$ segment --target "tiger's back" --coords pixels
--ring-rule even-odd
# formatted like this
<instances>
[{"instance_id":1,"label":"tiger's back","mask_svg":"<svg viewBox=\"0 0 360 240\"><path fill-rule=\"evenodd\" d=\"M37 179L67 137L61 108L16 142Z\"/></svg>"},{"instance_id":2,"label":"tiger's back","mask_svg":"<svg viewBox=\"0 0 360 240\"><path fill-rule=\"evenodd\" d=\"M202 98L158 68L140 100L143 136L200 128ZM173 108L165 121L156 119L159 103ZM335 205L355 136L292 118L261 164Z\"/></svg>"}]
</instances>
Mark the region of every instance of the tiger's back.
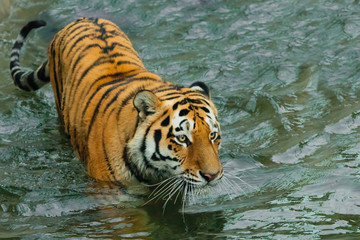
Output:
<instances>
[{"instance_id":1,"label":"tiger's back","mask_svg":"<svg viewBox=\"0 0 360 240\"><path fill-rule=\"evenodd\" d=\"M53 90L59 118L79 158L86 162L89 175L99 180L117 182L127 186L138 182L153 183L167 178L176 179L176 190L187 187L202 188L213 185L221 179L223 172L218 156L218 149L220 145L220 127L217 117L217 111L210 98L210 91L204 83L197 82L186 88L164 81L157 75L147 71L127 36L114 24L106 20L93 18L81 18L71 23L56 34L49 46L48 59L34 72L23 72L19 63L19 51L26 36L30 30L45 25L40 21L31 22L24 27L13 47L10 67L15 85L24 90L36 90L50 80Z\"/></svg>"}]
</instances>

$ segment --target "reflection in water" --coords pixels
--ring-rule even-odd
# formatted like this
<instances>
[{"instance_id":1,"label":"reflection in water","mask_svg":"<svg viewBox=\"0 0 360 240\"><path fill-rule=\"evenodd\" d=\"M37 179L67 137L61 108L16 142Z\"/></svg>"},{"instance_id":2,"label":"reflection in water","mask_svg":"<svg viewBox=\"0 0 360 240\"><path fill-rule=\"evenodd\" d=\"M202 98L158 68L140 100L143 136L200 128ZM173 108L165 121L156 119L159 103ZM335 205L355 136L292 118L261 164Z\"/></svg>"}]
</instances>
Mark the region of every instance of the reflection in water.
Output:
<instances>
[{"instance_id":1,"label":"reflection in water","mask_svg":"<svg viewBox=\"0 0 360 240\"><path fill-rule=\"evenodd\" d=\"M40 1L16 0L4 1L0 13L0 102L0 237L59 238L135 238L164 239L209 238L284 239L358 238L360 215L360 135L359 131L360 49L360 22L358 1L266 1L104 1ZM69 22L80 16L94 16L106 18L118 24L130 37L148 69L168 80L185 85L202 80L212 87L213 99L219 110L223 138L221 157L228 180L221 183L208 195L195 197L183 210L182 203L169 201L163 211L165 200L151 201L143 206L150 198L137 194L126 194L113 188L97 187L88 177L82 164L74 155L67 138L60 133L51 87L35 93L20 92L13 86L8 69L10 49L19 29L29 20L41 18L48 22L47 27L33 34L25 46L21 61L24 66L35 68L46 56L47 46L54 33Z\"/></svg>"}]
</instances>

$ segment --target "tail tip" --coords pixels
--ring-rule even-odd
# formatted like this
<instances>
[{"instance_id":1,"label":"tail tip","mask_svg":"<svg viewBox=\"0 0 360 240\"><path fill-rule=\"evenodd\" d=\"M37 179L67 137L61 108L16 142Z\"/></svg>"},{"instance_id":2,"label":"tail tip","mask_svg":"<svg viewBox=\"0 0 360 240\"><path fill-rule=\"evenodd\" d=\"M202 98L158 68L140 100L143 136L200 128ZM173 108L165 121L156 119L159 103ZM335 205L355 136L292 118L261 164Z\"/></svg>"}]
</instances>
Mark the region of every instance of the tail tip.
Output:
<instances>
[{"instance_id":1,"label":"tail tip","mask_svg":"<svg viewBox=\"0 0 360 240\"><path fill-rule=\"evenodd\" d=\"M33 20L35 21L31 21L27 24L32 28L38 28L44 26L46 26L46 22L43 20Z\"/></svg>"},{"instance_id":2,"label":"tail tip","mask_svg":"<svg viewBox=\"0 0 360 240\"><path fill-rule=\"evenodd\" d=\"M41 27L46 25L46 22L42 20L34 20L29 22L21 29L20 34L23 38L27 38L26 37L28 34L32 29Z\"/></svg>"}]
</instances>

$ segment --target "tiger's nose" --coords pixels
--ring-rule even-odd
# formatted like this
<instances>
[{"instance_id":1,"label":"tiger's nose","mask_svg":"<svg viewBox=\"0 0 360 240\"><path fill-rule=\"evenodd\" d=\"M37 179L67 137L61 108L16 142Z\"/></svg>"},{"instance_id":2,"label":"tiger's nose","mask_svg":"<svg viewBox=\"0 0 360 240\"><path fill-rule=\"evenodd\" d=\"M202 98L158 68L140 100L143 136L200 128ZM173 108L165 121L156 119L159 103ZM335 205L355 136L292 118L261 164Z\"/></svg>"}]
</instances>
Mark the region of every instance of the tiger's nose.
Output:
<instances>
[{"instance_id":1,"label":"tiger's nose","mask_svg":"<svg viewBox=\"0 0 360 240\"><path fill-rule=\"evenodd\" d=\"M207 173L202 173L204 172L199 171L200 175L208 182L210 182L214 180L220 173L220 171L216 172L218 173L213 174Z\"/></svg>"}]
</instances>

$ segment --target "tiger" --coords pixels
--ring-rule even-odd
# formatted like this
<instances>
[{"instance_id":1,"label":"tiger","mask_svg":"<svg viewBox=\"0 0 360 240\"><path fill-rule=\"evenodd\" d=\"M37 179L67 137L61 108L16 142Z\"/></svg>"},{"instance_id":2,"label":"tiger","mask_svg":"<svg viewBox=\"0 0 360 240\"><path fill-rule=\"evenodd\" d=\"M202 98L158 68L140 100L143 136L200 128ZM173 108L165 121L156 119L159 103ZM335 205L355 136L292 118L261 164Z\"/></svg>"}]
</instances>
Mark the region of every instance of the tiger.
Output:
<instances>
[{"instance_id":1,"label":"tiger","mask_svg":"<svg viewBox=\"0 0 360 240\"><path fill-rule=\"evenodd\" d=\"M21 29L11 51L10 72L15 85L25 91L35 91L50 82L52 87L59 121L65 133L69 138L77 157L84 162L89 176L98 181L109 182L126 187L143 184L149 185L176 178L179 187L190 186L195 189L206 189L216 185L221 179L224 173L219 157L219 151L221 140L221 132L217 109L212 101L209 87L204 82L198 81L186 87L162 80L159 76L147 70L126 34L112 22L98 18L79 18L66 26L55 34L48 47L48 58L35 70L25 70L20 64L20 51L30 30L45 26L47 22L40 20L31 21Z\"/></svg>"}]
</instances>

